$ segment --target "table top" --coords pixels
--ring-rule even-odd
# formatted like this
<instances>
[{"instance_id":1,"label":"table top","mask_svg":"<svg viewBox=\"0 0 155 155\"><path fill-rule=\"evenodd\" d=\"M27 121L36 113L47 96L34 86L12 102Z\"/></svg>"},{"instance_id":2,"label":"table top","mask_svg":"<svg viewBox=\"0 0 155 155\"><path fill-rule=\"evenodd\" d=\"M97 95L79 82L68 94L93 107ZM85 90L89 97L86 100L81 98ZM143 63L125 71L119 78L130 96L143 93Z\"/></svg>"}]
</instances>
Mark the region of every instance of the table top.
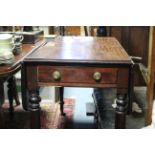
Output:
<instances>
[{"instance_id":1,"label":"table top","mask_svg":"<svg viewBox=\"0 0 155 155\"><path fill-rule=\"evenodd\" d=\"M20 67L20 65L22 61L27 55L28 54L32 51L33 51L37 48L38 48L45 43L45 40L43 40L38 42L35 44L23 44L22 46L22 50L19 54L14 56L14 59L12 64L8 64L0 65L0 76L14 71L15 69L16 71L16 68Z\"/></svg>"},{"instance_id":2,"label":"table top","mask_svg":"<svg viewBox=\"0 0 155 155\"><path fill-rule=\"evenodd\" d=\"M127 53L117 40L113 37L95 37L75 36L76 37L70 36L67 36L63 37L58 37L53 40L49 41L46 45L40 48L29 55L24 59L24 61L31 62L45 62L66 63L88 63L103 64L107 63L118 64L131 64L131 62L130 58Z\"/></svg>"}]
</instances>

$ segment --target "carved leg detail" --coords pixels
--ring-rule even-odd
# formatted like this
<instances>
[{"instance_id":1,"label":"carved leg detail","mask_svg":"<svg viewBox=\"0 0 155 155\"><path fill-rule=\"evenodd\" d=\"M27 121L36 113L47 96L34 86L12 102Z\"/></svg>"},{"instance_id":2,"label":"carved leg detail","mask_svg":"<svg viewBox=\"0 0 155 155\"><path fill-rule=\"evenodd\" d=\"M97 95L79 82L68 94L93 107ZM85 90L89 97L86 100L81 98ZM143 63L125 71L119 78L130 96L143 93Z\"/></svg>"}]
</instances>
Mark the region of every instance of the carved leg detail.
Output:
<instances>
[{"instance_id":1,"label":"carved leg detail","mask_svg":"<svg viewBox=\"0 0 155 155\"><path fill-rule=\"evenodd\" d=\"M60 107L61 115L65 115L64 110L63 112L64 104L64 100L63 102L64 96L63 98L64 94L64 87L60 87L59 89L60 95Z\"/></svg>"},{"instance_id":2,"label":"carved leg detail","mask_svg":"<svg viewBox=\"0 0 155 155\"><path fill-rule=\"evenodd\" d=\"M32 129L39 129L40 127L40 106L39 101L40 103L41 99L39 96L37 91L35 92L30 93L30 97L29 99L30 105L29 103L30 107L31 122L31 124L30 124Z\"/></svg>"},{"instance_id":3,"label":"carved leg detail","mask_svg":"<svg viewBox=\"0 0 155 155\"><path fill-rule=\"evenodd\" d=\"M126 95L124 94L119 94L118 93L116 102L117 106L115 112L115 128L118 129L123 129L125 128L126 120L126 106L127 104L126 99Z\"/></svg>"}]
</instances>

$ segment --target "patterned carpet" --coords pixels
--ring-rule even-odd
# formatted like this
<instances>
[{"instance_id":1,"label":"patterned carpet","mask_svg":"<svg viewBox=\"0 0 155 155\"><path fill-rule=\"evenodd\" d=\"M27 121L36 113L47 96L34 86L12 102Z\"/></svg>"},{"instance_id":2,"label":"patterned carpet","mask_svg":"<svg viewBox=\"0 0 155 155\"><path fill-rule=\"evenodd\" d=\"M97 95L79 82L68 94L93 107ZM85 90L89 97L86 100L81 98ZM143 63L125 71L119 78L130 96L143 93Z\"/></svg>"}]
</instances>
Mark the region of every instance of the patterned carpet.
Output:
<instances>
[{"instance_id":1,"label":"patterned carpet","mask_svg":"<svg viewBox=\"0 0 155 155\"><path fill-rule=\"evenodd\" d=\"M60 113L60 107L59 103L52 103L54 104L46 103L41 103L41 110L40 114L41 118L41 128L44 129L67 129L72 128L72 123L73 113L74 109L75 99L69 98L65 98L67 99L64 99L65 104L64 105L64 111L66 114L65 116L61 116ZM0 121L0 128L7 129L30 129L30 113L26 111L23 110L21 105L19 106L15 106L14 109L14 116L12 117L10 117L9 109L9 105L10 104L6 103L4 105L3 103Z\"/></svg>"}]
</instances>

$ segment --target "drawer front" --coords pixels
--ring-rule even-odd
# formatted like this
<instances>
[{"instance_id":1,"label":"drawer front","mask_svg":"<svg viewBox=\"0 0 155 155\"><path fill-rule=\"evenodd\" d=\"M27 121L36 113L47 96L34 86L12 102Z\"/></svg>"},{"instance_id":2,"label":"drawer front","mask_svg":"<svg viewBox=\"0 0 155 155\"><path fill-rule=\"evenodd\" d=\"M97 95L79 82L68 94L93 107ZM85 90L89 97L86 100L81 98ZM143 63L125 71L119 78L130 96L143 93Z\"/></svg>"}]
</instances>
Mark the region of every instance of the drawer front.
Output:
<instances>
[{"instance_id":1,"label":"drawer front","mask_svg":"<svg viewBox=\"0 0 155 155\"><path fill-rule=\"evenodd\" d=\"M84 83L93 84L98 83L115 84L117 80L117 68L104 68L86 67L74 67L50 66L42 66L38 67L38 71L39 77L38 75L38 80L39 82L62 83Z\"/></svg>"}]
</instances>

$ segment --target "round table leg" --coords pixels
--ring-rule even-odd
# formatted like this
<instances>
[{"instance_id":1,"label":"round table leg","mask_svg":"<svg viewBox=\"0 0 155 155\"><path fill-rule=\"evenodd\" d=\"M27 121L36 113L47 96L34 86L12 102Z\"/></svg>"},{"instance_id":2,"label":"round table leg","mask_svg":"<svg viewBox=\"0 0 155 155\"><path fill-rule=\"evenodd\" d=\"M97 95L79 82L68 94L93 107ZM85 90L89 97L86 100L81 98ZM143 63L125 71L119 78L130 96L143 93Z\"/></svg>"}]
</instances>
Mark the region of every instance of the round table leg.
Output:
<instances>
[{"instance_id":1,"label":"round table leg","mask_svg":"<svg viewBox=\"0 0 155 155\"><path fill-rule=\"evenodd\" d=\"M123 129L125 128L126 120L126 104L127 106L126 98L126 94L119 94L118 93L116 102L117 106L115 110L115 128L118 129Z\"/></svg>"},{"instance_id":2,"label":"round table leg","mask_svg":"<svg viewBox=\"0 0 155 155\"><path fill-rule=\"evenodd\" d=\"M39 102L41 101L41 97L40 99L39 95L37 91L33 92L32 93L31 91L29 100L30 104L30 111L31 119L31 123L30 125L32 129L39 129L40 127L40 106Z\"/></svg>"}]
</instances>

